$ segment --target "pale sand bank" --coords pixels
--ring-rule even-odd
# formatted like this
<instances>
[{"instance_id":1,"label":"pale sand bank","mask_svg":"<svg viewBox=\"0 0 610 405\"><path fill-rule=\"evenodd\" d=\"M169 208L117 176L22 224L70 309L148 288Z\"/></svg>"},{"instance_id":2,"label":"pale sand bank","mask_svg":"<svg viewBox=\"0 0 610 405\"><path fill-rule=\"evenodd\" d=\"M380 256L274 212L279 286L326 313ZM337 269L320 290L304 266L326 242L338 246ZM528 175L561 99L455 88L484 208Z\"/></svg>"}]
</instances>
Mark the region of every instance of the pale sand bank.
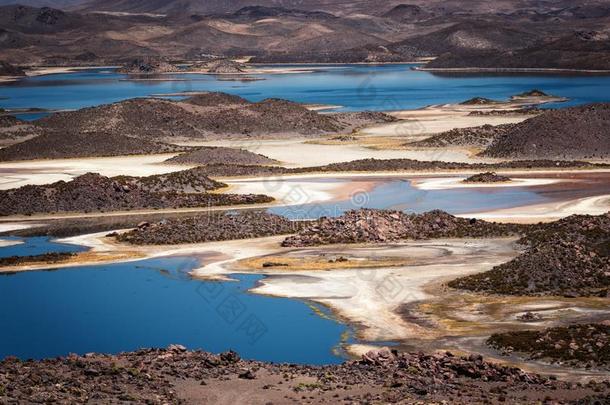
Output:
<instances>
[{"instance_id":1,"label":"pale sand bank","mask_svg":"<svg viewBox=\"0 0 610 405\"><path fill-rule=\"evenodd\" d=\"M416 179L411 182L411 185L416 188L423 190L442 190L460 188L495 188L518 187L523 187L542 186L555 184L568 180L566 179L534 178L512 178L511 181L506 182L484 183L465 183L464 181L468 176L460 176L462 177L440 178L432 178Z\"/></svg>"},{"instance_id":2,"label":"pale sand bank","mask_svg":"<svg viewBox=\"0 0 610 405\"><path fill-rule=\"evenodd\" d=\"M2 248L19 245L24 243L24 241L20 240L13 240L1 239L0 237L0 248Z\"/></svg>"},{"instance_id":3,"label":"pale sand bank","mask_svg":"<svg viewBox=\"0 0 610 405\"><path fill-rule=\"evenodd\" d=\"M363 159L410 159L428 161L435 161L439 160L455 162L485 161L481 159L473 159L467 151L443 149L413 150L372 149L364 145L352 144L343 145L339 144L333 144L311 143L312 139L287 139L285 140L249 140L194 142L184 143L193 146L221 146L245 149L255 153L261 154L281 162L284 167L304 167L317 166Z\"/></svg>"},{"instance_id":4,"label":"pale sand bank","mask_svg":"<svg viewBox=\"0 0 610 405\"><path fill-rule=\"evenodd\" d=\"M41 225L42 224L29 222L25 223L15 223L7 222L5 223L0 223L0 232L7 232L31 228L35 226Z\"/></svg>"},{"instance_id":5,"label":"pale sand bank","mask_svg":"<svg viewBox=\"0 0 610 405\"><path fill-rule=\"evenodd\" d=\"M458 215L465 217L473 217L485 220L500 222L529 223L546 222L551 222L572 215L600 215L610 212L610 195L602 195L582 198L566 201L522 206L518 207L484 212L480 212Z\"/></svg>"},{"instance_id":6,"label":"pale sand bank","mask_svg":"<svg viewBox=\"0 0 610 405\"><path fill-rule=\"evenodd\" d=\"M63 67L37 67L26 71L26 76L38 76L55 74L59 74L70 73L95 69L113 69L119 66L68 66Z\"/></svg>"},{"instance_id":7,"label":"pale sand bank","mask_svg":"<svg viewBox=\"0 0 610 405\"><path fill-rule=\"evenodd\" d=\"M311 300L332 308L338 315L351 323L363 326L359 336L366 340L376 341L405 339L411 337L420 337L421 329L404 321L396 310L402 305L428 298L429 294L425 292L423 287L432 281L486 270L515 256L516 252L513 248L514 239L495 239L491 240L442 240L419 242L407 242L389 245L364 246L352 245L339 247L347 254L353 250L369 250L371 255L398 254L418 261L417 265L391 268L320 271L291 271L287 273L279 269L261 272L271 276L263 279L253 292L268 295ZM201 277L217 277L235 272L231 266L232 260L208 265L196 270L194 274ZM325 251L324 247L315 250Z\"/></svg>"}]
</instances>

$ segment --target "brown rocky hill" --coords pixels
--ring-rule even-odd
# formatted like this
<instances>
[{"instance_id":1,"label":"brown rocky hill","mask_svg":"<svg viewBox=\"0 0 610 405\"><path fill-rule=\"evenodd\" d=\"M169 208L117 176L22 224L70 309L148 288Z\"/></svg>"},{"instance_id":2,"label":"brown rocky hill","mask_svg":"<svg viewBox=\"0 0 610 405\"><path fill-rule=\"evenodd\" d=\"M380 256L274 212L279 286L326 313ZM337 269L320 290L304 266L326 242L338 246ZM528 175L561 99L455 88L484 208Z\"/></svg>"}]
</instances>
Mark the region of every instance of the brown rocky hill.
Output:
<instances>
[{"instance_id":1,"label":"brown rocky hill","mask_svg":"<svg viewBox=\"0 0 610 405\"><path fill-rule=\"evenodd\" d=\"M112 134L118 134L145 139L194 138L215 138L259 136L274 137L292 135L317 135L341 131L349 127L341 118L312 111L297 103L276 99L269 99L253 103L234 96L212 93L199 95L180 101L172 101L161 99L133 99L111 104L69 112L55 113L38 121L38 125L46 130L61 131L72 129L85 132L90 131ZM379 115L370 115L370 124L385 117Z\"/></svg>"},{"instance_id":2,"label":"brown rocky hill","mask_svg":"<svg viewBox=\"0 0 610 405\"><path fill-rule=\"evenodd\" d=\"M176 152L182 152L191 148L182 147L158 142L139 139L111 132L69 132L48 130L42 129L42 134L33 138L0 149L0 161L71 158L84 157L95 157L129 155L154 154ZM40 127L35 130L41 131Z\"/></svg>"},{"instance_id":3,"label":"brown rocky hill","mask_svg":"<svg viewBox=\"0 0 610 405\"><path fill-rule=\"evenodd\" d=\"M497 52L497 50L472 50L468 52L458 52L454 50L440 56L435 60L427 64L426 68L479 68L492 69L496 68L511 69L546 68L572 70L610 70L610 36L607 31L600 31L581 30L556 38L551 38L517 50L504 52Z\"/></svg>"},{"instance_id":4,"label":"brown rocky hill","mask_svg":"<svg viewBox=\"0 0 610 405\"><path fill-rule=\"evenodd\" d=\"M473 21L468 20L428 34L412 37L389 46L390 49L399 49L405 46L409 46L429 53L433 55L440 55L447 52L454 52L459 53L477 51L492 50L496 51L522 48L531 44L538 38L538 34L522 27L512 24L500 24L496 21L477 20Z\"/></svg>"},{"instance_id":5,"label":"brown rocky hill","mask_svg":"<svg viewBox=\"0 0 610 405\"><path fill-rule=\"evenodd\" d=\"M138 245L165 245L189 243L199 243L213 241L245 239L278 235L284 235L293 233L302 228L302 223L290 221L284 217L263 212L242 212L238 213L227 213L209 214L183 218L173 218L154 223L149 226L137 228L117 236L117 240Z\"/></svg>"},{"instance_id":6,"label":"brown rocky hill","mask_svg":"<svg viewBox=\"0 0 610 405\"><path fill-rule=\"evenodd\" d=\"M520 242L527 246L526 252L511 261L495 267L490 271L457 279L449 283L450 287L488 293L511 295L554 295L577 296L608 296L610 292L610 213L598 216L576 215L548 224L543 224L530 227Z\"/></svg>"},{"instance_id":7,"label":"brown rocky hill","mask_svg":"<svg viewBox=\"0 0 610 405\"><path fill-rule=\"evenodd\" d=\"M242 204L264 203L272 201L272 198L262 195L244 195L209 193L200 191L215 190L224 184L215 182L199 172L186 171L166 175L152 176L141 178L122 176L111 178L92 173L85 174L68 182L62 181L46 185L28 185L20 188L0 191L0 216L13 215L28 215L36 213L75 212L97 212L142 209L187 208Z\"/></svg>"},{"instance_id":8,"label":"brown rocky hill","mask_svg":"<svg viewBox=\"0 0 610 405\"><path fill-rule=\"evenodd\" d=\"M223 164L230 162L237 165L270 165L277 164L278 162L263 155L257 154L243 149L239 149L223 147L202 147L171 158L166 161L167 163L178 164L193 164L200 165Z\"/></svg>"},{"instance_id":9,"label":"brown rocky hill","mask_svg":"<svg viewBox=\"0 0 610 405\"><path fill-rule=\"evenodd\" d=\"M361 243L379 243L410 239L448 238L453 237L489 237L515 235L523 228L518 225L504 224L498 224L455 217L445 212L436 210L421 214L408 214L398 211L391 211L367 209L349 211L338 218L322 218L304 229L296 235L289 237L283 242L283 246L298 247L332 244Z\"/></svg>"},{"instance_id":10,"label":"brown rocky hill","mask_svg":"<svg viewBox=\"0 0 610 405\"><path fill-rule=\"evenodd\" d=\"M25 71L19 67L11 65L12 64L0 60L0 76L23 76L25 75ZM2 33L0 33L1 37Z\"/></svg>"},{"instance_id":11,"label":"brown rocky hill","mask_svg":"<svg viewBox=\"0 0 610 405\"><path fill-rule=\"evenodd\" d=\"M587 159L606 158L610 156L610 104L601 103L550 111L515 125L510 126L501 136L497 137L483 153L485 156L505 158L516 158L520 159L531 158L568 159Z\"/></svg>"}]
</instances>

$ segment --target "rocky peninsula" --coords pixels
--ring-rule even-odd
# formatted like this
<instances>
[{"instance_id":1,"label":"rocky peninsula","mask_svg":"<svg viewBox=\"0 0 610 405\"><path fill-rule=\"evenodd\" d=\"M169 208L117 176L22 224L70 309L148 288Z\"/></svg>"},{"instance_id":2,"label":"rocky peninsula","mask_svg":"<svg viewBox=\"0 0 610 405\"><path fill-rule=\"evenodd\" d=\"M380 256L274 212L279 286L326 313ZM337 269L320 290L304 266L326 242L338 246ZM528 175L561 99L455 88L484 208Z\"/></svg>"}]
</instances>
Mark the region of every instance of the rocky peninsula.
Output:
<instances>
[{"instance_id":1,"label":"rocky peninsula","mask_svg":"<svg viewBox=\"0 0 610 405\"><path fill-rule=\"evenodd\" d=\"M526 247L523 253L509 262L495 267L490 271L461 278L450 282L449 287L493 294L514 295L557 296L577 297L590 296L608 297L610 293L610 213L599 216L575 215L551 223L530 226L518 243Z\"/></svg>"}]
</instances>

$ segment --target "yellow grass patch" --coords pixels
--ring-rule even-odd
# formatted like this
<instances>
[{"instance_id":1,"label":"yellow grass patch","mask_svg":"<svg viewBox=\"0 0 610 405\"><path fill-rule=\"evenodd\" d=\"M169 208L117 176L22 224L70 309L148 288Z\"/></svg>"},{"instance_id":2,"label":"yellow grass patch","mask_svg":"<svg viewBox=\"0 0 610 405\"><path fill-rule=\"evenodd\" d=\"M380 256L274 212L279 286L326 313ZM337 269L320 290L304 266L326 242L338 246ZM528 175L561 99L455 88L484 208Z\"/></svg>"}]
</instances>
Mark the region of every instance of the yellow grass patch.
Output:
<instances>
[{"instance_id":1,"label":"yellow grass patch","mask_svg":"<svg viewBox=\"0 0 610 405\"><path fill-rule=\"evenodd\" d=\"M352 269L381 268L405 266L410 264L414 261L404 258L394 258L390 257L380 258L358 258L329 255L325 257L321 256L300 257L278 256L267 256L245 259L237 262L238 269L245 270L256 270L299 271L325 271L341 269Z\"/></svg>"}]
</instances>

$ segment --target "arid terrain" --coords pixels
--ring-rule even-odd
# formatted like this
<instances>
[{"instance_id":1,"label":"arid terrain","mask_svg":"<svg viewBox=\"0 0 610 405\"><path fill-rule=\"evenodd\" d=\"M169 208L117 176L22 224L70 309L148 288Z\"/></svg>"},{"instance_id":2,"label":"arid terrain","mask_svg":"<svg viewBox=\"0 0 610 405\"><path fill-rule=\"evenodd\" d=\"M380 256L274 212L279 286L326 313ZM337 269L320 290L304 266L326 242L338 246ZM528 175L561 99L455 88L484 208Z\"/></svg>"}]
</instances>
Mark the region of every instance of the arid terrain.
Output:
<instances>
[{"instance_id":1,"label":"arid terrain","mask_svg":"<svg viewBox=\"0 0 610 405\"><path fill-rule=\"evenodd\" d=\"M0 403L353 404L601 404L610 403L610 99L603 93L610 68L610 3L600 0L404 1L325 0L289 1L117 0L0 0L0 319Z\"/></svg>"}]
</instances>

